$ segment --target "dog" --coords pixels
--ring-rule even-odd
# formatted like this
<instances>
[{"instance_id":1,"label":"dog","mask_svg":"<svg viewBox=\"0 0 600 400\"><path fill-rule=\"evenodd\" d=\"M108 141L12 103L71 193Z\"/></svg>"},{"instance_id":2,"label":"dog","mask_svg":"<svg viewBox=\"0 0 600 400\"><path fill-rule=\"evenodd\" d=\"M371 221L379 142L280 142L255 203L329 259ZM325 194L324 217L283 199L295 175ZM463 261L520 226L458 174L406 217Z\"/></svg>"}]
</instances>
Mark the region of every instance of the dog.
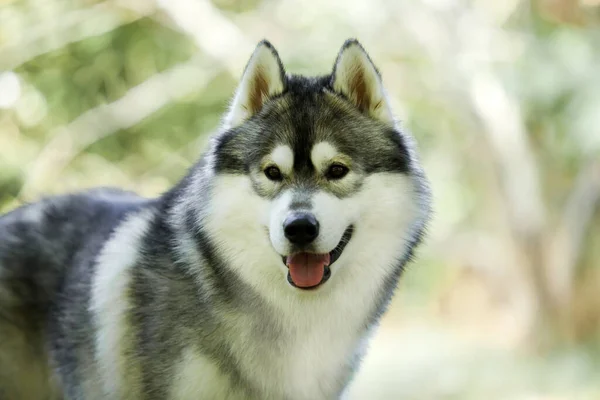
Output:
<instances>
[{"instance_id":1,"label":"dog","mask_svg":"<svg viewBox=\"0 0 600 400\"><path fill-rule=\"evenodd\" d=\"M202 157L173 188L153 200L120 189L98 188L67 195L48 197L13 210L0 218L0 398L13 400L60 399L333 399L343 397L404 269L424 235L430 215L430 189L411 137L395 120L378 70L358 40L345 41L328 76L309 77L287 74L275 49L267 40L257 44L221 124Z\"/></svg>"}]
</instances>

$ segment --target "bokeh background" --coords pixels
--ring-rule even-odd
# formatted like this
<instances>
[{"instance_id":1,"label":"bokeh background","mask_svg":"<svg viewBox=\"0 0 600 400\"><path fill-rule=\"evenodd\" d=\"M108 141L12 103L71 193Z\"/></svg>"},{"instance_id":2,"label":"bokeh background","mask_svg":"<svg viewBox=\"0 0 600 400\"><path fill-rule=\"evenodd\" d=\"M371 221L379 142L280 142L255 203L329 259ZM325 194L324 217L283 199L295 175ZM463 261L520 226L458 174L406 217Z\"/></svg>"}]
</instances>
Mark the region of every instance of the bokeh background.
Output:
<instances>
[{"instance_id":1,"label":"bokeh background","mask_svg":"<svg viewBox=\"0 0 600 400\"><path fill-rule=\"evenodd\" d=\"M178 180L206 146L208 135L215 130L254 45L266 37L277 47L289 72L315 74L328 73L344 39L357 36L381 71L397 114L416 137L433 188L435 215L428 239L403 280L350 393L353 399L600 399L600 27L600 0L432 0L410 1L378 0L212 0L0 0L0 211L6 211L43 194L61 193L99 185L118 185L154 197Z\"/></svg>"}]
</instances>

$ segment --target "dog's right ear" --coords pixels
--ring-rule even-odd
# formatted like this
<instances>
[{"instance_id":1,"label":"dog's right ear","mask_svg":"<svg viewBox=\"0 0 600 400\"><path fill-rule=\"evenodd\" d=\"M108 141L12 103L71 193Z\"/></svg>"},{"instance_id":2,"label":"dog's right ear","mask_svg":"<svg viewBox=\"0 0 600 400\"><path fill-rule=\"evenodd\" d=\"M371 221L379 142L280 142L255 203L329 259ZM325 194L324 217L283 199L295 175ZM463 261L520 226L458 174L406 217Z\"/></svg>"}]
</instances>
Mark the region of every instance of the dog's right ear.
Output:
<instances>
[{"instance_id":1,"label":"dog's right ear","mask_svg":"<svg viewBox=\"0 0 600 400\"><path fill-rule=\"evenodd\" d=\"M225 126L228 128L236 127L249 118L260 111L266 101L270 98L283 92L285 88L285 71L275 48L267 41L263 39L257 46L245 68L242 78L228 112L224 122Z\"/></svg>"}]
</instances>

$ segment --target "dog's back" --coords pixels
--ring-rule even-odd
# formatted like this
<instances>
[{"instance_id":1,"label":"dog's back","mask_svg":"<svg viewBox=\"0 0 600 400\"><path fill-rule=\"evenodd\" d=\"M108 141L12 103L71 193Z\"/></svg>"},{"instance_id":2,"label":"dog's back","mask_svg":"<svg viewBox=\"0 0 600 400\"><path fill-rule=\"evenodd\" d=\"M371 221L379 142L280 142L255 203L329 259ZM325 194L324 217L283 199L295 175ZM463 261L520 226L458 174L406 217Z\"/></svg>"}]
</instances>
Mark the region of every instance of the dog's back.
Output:
<instances>
[{"instance_id":1,"label":"dog's back","mask_svg":"<svg viewBox=\"0 0 600 400\"><path fill-rule=\"evenodd\" d=\"M69 325L61 312L61 300L65 294L64 287L68 285L68 277L77 276L80 287L71 291L70 295L82 294L80 301L86 302L88 290L84 287L89 281L94 257L119 221L144 203L135 195L115 190L102 189L74 195L48 198L37 203L26 205L0 218L0 366L0 399L14 399L61 398L53 373L49 367L49 351L61 352L60 332L56 328L57 320L62 320L61 329ZM52 345L48 342L49 336L55 338Z\"/></svg>"}]
</instances>

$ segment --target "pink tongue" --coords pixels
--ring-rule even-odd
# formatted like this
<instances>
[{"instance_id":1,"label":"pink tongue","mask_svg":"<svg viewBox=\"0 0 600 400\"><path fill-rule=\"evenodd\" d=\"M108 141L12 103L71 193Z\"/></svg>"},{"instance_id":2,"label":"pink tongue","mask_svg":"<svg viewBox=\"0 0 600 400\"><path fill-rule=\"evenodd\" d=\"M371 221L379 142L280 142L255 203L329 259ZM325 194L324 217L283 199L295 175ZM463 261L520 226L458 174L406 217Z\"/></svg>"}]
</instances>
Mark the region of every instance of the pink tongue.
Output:
<instances>
[{"instance_id":1,"label":"pink tongue","mask_svg":"<svg viewBox=\"0 0 600 400\"><path fill-rule=\"evenodd\" d=\"M310 287L318 285L322 281L324 274L324 269L330 262L330 254L298 253L287 257L286 263L289 269L291 278L295 285L299 287Z\"/></svg>"}]
</instances>

